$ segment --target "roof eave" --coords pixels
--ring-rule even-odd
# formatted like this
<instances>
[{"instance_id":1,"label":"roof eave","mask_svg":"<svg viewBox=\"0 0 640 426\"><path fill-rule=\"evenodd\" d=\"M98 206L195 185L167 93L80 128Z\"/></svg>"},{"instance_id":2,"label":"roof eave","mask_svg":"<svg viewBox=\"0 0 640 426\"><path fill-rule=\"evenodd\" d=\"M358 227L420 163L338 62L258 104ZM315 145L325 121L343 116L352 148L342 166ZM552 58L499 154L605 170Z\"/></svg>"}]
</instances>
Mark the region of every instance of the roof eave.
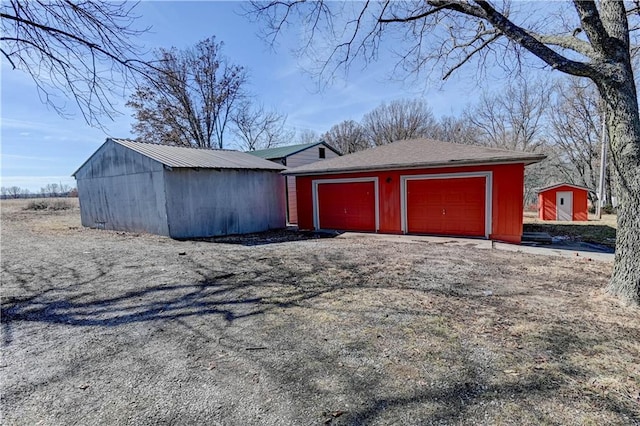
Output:
<instances>
[{"instance_id":1,"label":"roof eave","mask_svg":"<svg viewBox=\"0 0 640 426\"><path fill-rule=\"evenodd\" d=\"M330 145L323 141L319 141L319 142L311 144L297 150L298 151L291 152L283 156L264 157L257 155L256 156L272 161L279 159L286 158L290 156L294 155L311 148L315 147L319 145L323 145L328 148L335 153L340 156L342 156L342 154L334 148L330 146ZM251 152L247 152L250 154L255 155Z\"/></svg>"},{"instance_id":2,"label":"roof eave","mask_svg":"<svg viewBox=\"0 0 640 426\"><path fill-rule=\"evenodd\" d=\"M282 172L286 170L286 167L278 168L271 168L249 167L206 167L184 166L171 166L164 164L164 166L173 169L171 170L180 169L188 169L211 170L242 170L261 171L265 171Z\"/></svg>"},{"instance_id":3,"label":"roof eave","mask_svg":"<svg viewBox=\"0 0 640 426\"><path fill-rule=\"evenodd\" d=\"M559 184L555 184L545 187L541 188L537 188L536 191L538 194L542 192L544 192L558 188L564 186L572 187L573 188L585 190L592 193L597 194L597 192L596 191L584 186L568 183L557 183Z\"/></svg>"},{"instance_id":4,"label":"roof eave","mask_svg":"<svg viewBox=\"0 0 640 426\"><path fill-rule=\"evenodd\" d=\"M114 143L117 143L111 137L107 137L103 143L74 171L70 176L76 178L77 173L93 158L104 145L110 141Z\"/></svg>"},{"instance_id":5,"label":"roof eave","mask_svg":"<svg viewBox=\"0 0 640 426\"><path fill-rule=\"evenodd\" d=\"M404 164L393 164L377 166L364 166L348 167L337 169L321 169L310 171L304 171L296 172L294 169L282 172L283 175L294 176L305 176L325 174L335 174L356 172L373 171L398 170L428 168L449 167L483 165L516 164L521 163L525 165L530 165L541 161L545 159L547 155L539 155L534 157L530 156L520 158L516 157L508 159L459 160L444 162Z\"/></svg>"}]
</instances>

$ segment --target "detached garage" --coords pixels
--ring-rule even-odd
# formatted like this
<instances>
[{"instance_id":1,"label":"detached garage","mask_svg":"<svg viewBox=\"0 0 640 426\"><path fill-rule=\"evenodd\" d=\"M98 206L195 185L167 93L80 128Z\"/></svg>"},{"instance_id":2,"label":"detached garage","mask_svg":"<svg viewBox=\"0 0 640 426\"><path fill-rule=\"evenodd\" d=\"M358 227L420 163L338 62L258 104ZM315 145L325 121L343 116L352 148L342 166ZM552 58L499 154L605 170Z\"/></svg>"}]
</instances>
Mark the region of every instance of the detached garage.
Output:
<instances>
[{"instance_id":1,"label":"detached garage","mask_svg":"<svg viewBox=\"0 0 640 426\"><path fill-rule=\"evenodd\" d=\"M73 174L77 181L82 226L121 231L145 232L177 238L203 237L256 232L285 227L285 183L281 172L284 166L241 152L160 145L120 139L109 139Z\"/></svg>"},{"instance_id":2,"label":"detached garage","mask_svg":"<svg viewBox=\"0 0 640 426\"><path fill-rule=\"evenodd\" d=\"M588 221L588 195L589 189L585 187L566 183L559 183L538 190L538 199L539 219L547 221Z\"/></svg>"},{"instance_id":3,"label":"detached garage","mask_svg":"<svg viewBox=\"0 0 640 426\"><path fill-rule=\"evenodd\" d=\"M423 139L416 139L397 142L341 157L288 170L283 174L296 176L299 229L330 229L401 234L405 233L478 237L520 243L522 232L524 166L545 159L544 155L449 143Z\"/></svg>"}]
</instances>

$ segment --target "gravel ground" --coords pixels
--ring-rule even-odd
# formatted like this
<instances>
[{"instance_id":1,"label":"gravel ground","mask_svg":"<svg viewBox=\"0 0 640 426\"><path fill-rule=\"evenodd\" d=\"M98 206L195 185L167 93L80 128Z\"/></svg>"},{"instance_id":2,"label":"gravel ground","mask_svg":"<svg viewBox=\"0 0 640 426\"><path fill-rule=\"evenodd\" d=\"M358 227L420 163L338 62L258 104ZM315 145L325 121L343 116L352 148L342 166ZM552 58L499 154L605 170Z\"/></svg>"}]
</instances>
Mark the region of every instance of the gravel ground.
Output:
<instances>
[{"instance_id":1,"label":"gravel ground","mask_svg":"<svg viewBox=\"0 0 640 426\"><path fill-rule=\"evenodd\" d=\"M3 201L1 229L2 329L2 424L102 424L317 425L459 424L640 424L640 310L619 304L603 292L612 264L441 244L391 241L373 238L319 238L284 232L255 236L204 241L177 241L157 236L85 229L80 226L78 208L62 211L23 211L21 203Z\"/></svg>"}]
</instances>

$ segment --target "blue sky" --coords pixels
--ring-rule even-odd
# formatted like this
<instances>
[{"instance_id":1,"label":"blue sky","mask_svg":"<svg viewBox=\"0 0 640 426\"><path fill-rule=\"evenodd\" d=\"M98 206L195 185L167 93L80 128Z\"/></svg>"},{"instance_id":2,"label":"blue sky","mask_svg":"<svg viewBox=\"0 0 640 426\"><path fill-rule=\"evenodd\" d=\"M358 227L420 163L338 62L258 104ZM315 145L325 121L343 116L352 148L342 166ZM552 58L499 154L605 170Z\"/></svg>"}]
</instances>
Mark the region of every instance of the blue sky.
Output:
<instances>
[{"instance_id":1,"label":"blue sky","mask_svg":"<svg viewBox=\"0 0 640 426\"><path fill-rule=\"evenodd\" d=\"M248 69L250 77L250 89L264 105L287 115L287 126L298 131L312 130L320 134L339 122L348 119L360 120L363 114L385 101L402 98L422 97L427 100L436 116L458 114L480 90L471 71L463 71L444 84L433 87L413 82L406 83L390 80L389 76L393 69L393 61L383 59L363 69L353 69L346 78L340 79L321 91L317 91L317 81L301 70L299 60L290 50L299 44L295 32L285 33L275 50L257 36L261 26L240 15L242 4L238 2L180 2L141 2L136 10L141 17L136 26L153 28L141 37L138 43L149 50L159 47L188 47L205 38L213 35L225 44L224 53L231 61ZM79 114L70 119L64 119L40 102L34 83L22 71L14 70L3 60L1 71L1 186L19 186L34 192L49 183L76 184L71 174L102 144L107 136L131 138L131 111L124 106L126 99L115 99L124 114L112 122L106 122L107 132L87 126Z\"/></svg>"}]
</instances>

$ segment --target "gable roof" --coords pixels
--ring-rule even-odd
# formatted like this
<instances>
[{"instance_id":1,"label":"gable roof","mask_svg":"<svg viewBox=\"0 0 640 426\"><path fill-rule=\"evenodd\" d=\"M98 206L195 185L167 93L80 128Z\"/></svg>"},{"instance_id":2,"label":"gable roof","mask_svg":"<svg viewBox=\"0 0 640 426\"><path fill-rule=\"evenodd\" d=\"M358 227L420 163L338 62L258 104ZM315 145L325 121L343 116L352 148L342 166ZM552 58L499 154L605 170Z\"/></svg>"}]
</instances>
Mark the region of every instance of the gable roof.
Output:
<instances>
[{"instance_id":1,"label":"gable roof","mask_svg":"<svg viewBox=\"0 0 640 426\"><path fill-rule=\"evenodd\" d=\"M287 157L318 145L323 145L337 154L341 156L341 153L323 141L311 143L284 146L252 151L248 151L247 153L264 159L271 160Z\"/></svg>"},{"instance_id":2,"label":"gable roof","mask_svg":"<svg viewBox=\"0 0 640 426\"><path fill-rule=\"evenodd\" d=\"M537 189L538 193L554 189L559 187L566 186L571 187L577 189L586 190L586 191L595 193L596 192L584 186L577 185L569 183L564 182L562 183L558 183L554 184L541 188Z\"/></svg>"},{"instance_id":3,"label":"gable roof","mask_svg":"<svg viewBox=\"0 0 640 426\"><path fill-rule=\"evenodd\" d=\"M414 139L400 141L347 155L313 163L295 168L286 170L283 174L289 175L326 174L355 171L397 169L467 165L494 163L517 163L532 164L547 158L542 154L512 151L481 146L457 144L426 139Z\"/></svg>"},{"instance_id":4,"label":"gable roof","mask_svg":"<svg viewBox=\"0 0 640 426\"><path fill-rule=\"evenodd\" d=\"M273 170L278 171L286 169L286 167L239 151L227 150L218 150L201 148L174 146L132 141L127 139L107 138L106 143L112 142L123 146L152 159L168 167L175 168L229 169ZM81 165L72 176L76 174L99 150Z\"/></svg>"}]
</instances>

